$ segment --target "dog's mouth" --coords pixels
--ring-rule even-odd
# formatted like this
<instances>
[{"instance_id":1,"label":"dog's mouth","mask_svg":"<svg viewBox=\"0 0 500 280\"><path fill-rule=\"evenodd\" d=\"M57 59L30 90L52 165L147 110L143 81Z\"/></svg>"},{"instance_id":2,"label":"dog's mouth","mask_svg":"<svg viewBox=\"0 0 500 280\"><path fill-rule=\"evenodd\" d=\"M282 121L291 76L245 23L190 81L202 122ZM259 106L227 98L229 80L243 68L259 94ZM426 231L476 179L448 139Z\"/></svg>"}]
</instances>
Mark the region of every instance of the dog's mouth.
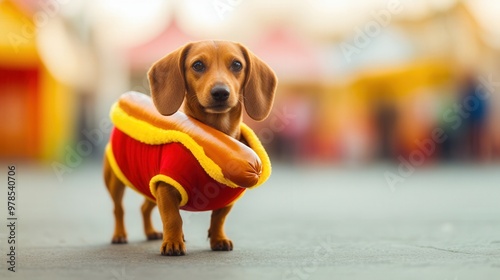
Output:
<instances>
[{"instance_id":1,"label":"dog's mouth","mask_svg":"<svg viewBox=\"0 0 500 280\"><path fill-rule=\"evenodd\" d=\"M204 108L205 112L209 113L220 114L229 112L231 109L232 108L225 103L223 104L215 104L205 107Z\"/></svg>"}]
</instances>

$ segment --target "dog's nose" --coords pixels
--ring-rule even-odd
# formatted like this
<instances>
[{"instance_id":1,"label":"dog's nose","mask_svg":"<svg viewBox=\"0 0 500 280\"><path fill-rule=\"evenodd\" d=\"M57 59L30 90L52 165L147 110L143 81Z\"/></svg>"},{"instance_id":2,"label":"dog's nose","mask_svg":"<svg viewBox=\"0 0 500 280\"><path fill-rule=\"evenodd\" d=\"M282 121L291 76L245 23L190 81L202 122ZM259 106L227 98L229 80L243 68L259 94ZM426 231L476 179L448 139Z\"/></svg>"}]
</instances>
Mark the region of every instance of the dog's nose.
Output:
<instances>
[{"instance_id":1,"label":"dog's nose","mask_svg":"<svg viewBox=\"0 0 500 280\"><path fill-rule=\"evenodd\" d=\"M230 92L229 93L229 88L225 85L217 85L212 88L210 93L211 93L212 98L216 101L225 101L228 99Z\"/></svg>"}]
</instances>

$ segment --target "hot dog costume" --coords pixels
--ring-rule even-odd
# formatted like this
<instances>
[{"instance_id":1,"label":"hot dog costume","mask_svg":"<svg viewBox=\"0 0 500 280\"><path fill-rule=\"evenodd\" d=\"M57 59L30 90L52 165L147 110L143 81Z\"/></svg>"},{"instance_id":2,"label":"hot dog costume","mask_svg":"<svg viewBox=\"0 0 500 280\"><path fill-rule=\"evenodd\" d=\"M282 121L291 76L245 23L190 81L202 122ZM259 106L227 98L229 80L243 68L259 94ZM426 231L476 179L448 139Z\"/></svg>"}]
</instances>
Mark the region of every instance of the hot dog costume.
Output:
<instances>
[{"instance_id":1,"label":"hot dog costume","mask_svg":"<svg viewBox=\"0 0 500 280\"><path fill-rule=\"evenodd\" d=\"M126 185L137 191L149 199L155 201L155 186L160 180L176 188L181 195L181 209L192 211L204 211L222 208L233 203L242 196L247 188L255 188L267 180L271 172L271 165L268 155L257 137L247 125L241 123L241 135L248 146L221 132L179 112L169 116L163 116L156 110L150 97L139 93L129 92L122 95L112 107L110 116L114 125L109 142L106 148L106 156L114 173Z\"/></svg>"}]
</instances>

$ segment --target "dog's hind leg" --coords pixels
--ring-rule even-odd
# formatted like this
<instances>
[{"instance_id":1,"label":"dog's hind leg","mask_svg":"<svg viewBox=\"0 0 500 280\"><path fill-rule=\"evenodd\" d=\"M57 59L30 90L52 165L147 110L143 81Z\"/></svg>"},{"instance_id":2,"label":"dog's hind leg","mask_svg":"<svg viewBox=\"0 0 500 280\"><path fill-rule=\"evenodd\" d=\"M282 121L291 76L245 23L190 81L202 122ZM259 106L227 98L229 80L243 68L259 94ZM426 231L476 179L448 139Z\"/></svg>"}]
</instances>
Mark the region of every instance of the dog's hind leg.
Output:
<instances>
[{"instance_id":1,"label":"dog's hind leg","mask_svg":"<svg viewBox=\"0 0 500 280\"><path fill-rule=\"evenodd\" d=\"M156 203L146 198L141 208L142 216L143 216L144 228L145 233L148 240L155 240L162 239L163 235L162 232L159 232L154 229L151 217L152 210L156 207Z\"/></svg>"},{"instance_id":2,"label":"dog's hind leg","mask_svg":"<svg viewBox=\"0 0 500 280\"><path fill-rule=\"evenodd\" d=\"M112 239L112 244L123 244L127 243L127 234L125 229L124 220L124 212L122 202L123 197L125 189L125 185L118 179L112 169L105 154L104 161L104 181L113 201L114 205L115 228L114 233Z\"/></svg>"}]
</instances>

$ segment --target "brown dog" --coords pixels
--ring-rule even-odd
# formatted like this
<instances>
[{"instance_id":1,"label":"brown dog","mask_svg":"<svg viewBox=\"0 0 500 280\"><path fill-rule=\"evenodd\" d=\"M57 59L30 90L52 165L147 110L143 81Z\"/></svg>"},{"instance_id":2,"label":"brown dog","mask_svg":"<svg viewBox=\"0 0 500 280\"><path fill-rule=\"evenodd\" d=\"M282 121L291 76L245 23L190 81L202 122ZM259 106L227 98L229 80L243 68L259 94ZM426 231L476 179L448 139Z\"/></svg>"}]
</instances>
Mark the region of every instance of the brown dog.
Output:
<instances>
[{"instance_id":1,"label":"brown dog","mask_svg":"<svg viewBox=\"0 0 500 280\"><path fill-rule=\"evenodd\" d=\"M251 119L262 120L267 117L271 110L277 83L277 79L273 71L263 62L240 44L223 41L203 41L188 44L172 52L154 64L148 73L153 101L159 112L164 115L171 115L182 107L184 113L240 141L240 124L242 120L243 106ZM181 196L177 189L166 183L161 182L156 185L156 198L163 225L163 234L152 228L151 213L156 204L147 198L141 208L144 221L144 229L148 240L164 238L160 250L162 255L175 256L186 254L180 211ZM114 202L115 229L111 243L118 244L127 243L127 236L124 224L124 213L122 203L125 186L114 173L106 157L104 163L104 180ZM212 212L210 227L208 233L212 250L221 251L229 251L233 249L232 241L224 234L224 221L233 204Z\"/></svg>"}]
</instances>

